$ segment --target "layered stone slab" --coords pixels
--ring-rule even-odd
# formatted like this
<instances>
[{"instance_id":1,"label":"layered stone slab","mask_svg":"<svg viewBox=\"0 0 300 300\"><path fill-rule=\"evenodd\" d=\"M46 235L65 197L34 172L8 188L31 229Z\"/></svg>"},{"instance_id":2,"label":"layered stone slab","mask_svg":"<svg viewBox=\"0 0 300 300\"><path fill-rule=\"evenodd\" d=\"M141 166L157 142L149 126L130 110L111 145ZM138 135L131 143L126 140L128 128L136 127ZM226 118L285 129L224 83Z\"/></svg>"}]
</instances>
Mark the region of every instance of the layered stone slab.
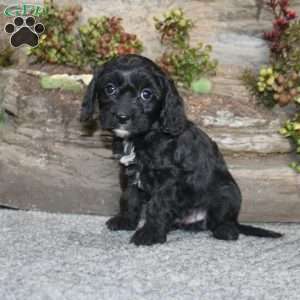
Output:
<instances>
[{"instance_id":1,"label":"layered stone slab","mask_svg":"<svg viewBox=\"0 0 300 300\"><path fill-rule=\"evenodd\" d=\"M53 212L95 214L110 216L118 212L118 201L120 193L118 181L118 162L112 159L110 150L95 148L77 147L56 143L49 146L47 155L17 146L1 143L0 148L0 175L2 179L0 183L0 203L4 206L28 210L39 210ZM287 163L292 159L287 156L257 157L241 156L235 158L227 157L228 165L241 188L243 196L243 202L241 220L248 221L284 221L288 222L300 221L300 176L288 167Z\"/></svg>"}]
</instances>

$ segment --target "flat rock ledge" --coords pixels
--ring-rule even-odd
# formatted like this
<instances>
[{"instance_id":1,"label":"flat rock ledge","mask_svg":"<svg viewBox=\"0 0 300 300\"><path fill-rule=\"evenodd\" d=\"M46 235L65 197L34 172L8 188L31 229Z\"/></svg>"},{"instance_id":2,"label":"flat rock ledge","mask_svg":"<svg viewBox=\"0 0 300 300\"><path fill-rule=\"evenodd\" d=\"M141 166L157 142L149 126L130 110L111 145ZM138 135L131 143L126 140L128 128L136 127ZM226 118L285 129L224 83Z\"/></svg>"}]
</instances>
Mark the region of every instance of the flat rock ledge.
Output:
<instances>
[{"instance_id":1,"label":"flat rock ledge","mask_svg":"<svg viewBox=\"0 0 300 300\"><path fill-rule=\"evenodd\" d=\"M0 176L6 180L0 180L0 202L2 206L30 210L38 210L52 212L96 214L108 216L116 213L118 209L118 199L120 194L118 180L118 162L112 159L110 150L94 148L75 147L58 143L49 144L46 152L38 152L23 148L19 146L2 143L0 147ZM278 221L287 222L300 221L300 176L287 166L290 157L279 155L274 157L227 157L228 164L233 174L240 186L243 194L243 203L241 221Z\"/></svg>"},{"instance_id":2,"label":"flat rock ledge","mask_svg":"<svg viewBox=\"0 0 300 300\"><path fill-rule=\"evenodd\" d=\"M41 85L45 76L53 80L55 86L59 81L62 85L66 80L69 86L72 81L74 86L79 85L86 86L92 78L90 74L75 75L59 74L49 76L45 73L33 70L1 70L0 75L0 104L5 111L18 118L18 126L17 130L19 134L41 136L45 139L68 142L77 139L81 143L79 138L82 133L78 120L79 107L83 96L84 91L72 93L59 89L42 90ZM247 102L236 99L229 104L225 103L218 106L212 100L208 105L212 108L208 111L202 110L206 100L200 98L195 101L199 111L193 112L193 108L189 107L190 103L186 101L187 111L191 119L205 129L219 145L222 151L233 154L238 152L262 154L283 153L290 153L294 149L288 139L281 136L278 131L287 116L282 117L274 113L250 109ZM24 87L24 81L27 77L28 82L36 81L31 89L27 86L28 91L25 95L22 91ZM96 131L92 142L100 148L102 143L97 137L102 134ZM43 123L43 129L39 126Z\"/></svg>"}]
</instances>

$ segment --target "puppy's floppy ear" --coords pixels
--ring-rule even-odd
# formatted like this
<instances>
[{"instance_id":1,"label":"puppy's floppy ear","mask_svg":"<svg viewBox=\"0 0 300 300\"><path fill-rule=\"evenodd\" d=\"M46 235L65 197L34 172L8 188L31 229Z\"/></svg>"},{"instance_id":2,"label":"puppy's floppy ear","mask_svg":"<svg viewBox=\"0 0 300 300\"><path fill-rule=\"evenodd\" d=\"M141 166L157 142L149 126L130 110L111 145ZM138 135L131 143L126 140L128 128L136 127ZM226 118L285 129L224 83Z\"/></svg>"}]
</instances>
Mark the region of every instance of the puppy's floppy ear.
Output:
<instances>
[{"instance_id":1,"label":"puppy's floppy ear","mask_svg":"<svg viewBox=\"0 0 300 300\"><path fill-rule=\"evenodd\" d=\"M96 86L97 82L102 74L103 68L104 67L101 67L95 71L92 79L87 88L81 107L80 118L80 122L87 122L92 120L95 109L95 105L97 97L97 91Z\"/></svg>"},{"instance_id":2,"label":"puppy's floppy ear","mask_svg":"<svg viewBox=\"0 0 300 300\"><path fill-rule=\"evenodd\" d=\"M185 113L183 100L180 96L174 83L170 78L164 78L164 85L166 90L165 97L163 102L161 111L160 118L161 127L163 132L168 133L172 135L178 135L183 131L186 124L187 119Z\"/></svg>"}]
</instances>

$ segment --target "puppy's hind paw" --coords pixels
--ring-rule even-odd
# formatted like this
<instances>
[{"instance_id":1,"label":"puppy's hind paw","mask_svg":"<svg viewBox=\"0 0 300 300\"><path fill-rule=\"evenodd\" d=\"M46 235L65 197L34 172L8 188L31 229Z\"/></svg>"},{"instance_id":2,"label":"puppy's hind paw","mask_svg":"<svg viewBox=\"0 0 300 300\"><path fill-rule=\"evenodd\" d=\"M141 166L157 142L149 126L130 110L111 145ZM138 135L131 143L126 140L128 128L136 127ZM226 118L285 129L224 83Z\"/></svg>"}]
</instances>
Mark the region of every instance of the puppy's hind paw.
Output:
<instances>
[{"instance_id":1,"label":"puppy's hind paw","mask_svg":"<svg viewBox=\"0 0 300 300\"><path fill-rule=\"evenodd\" d=\"M134 243L136 246L145 245L149 246L154 244L167 242L166 241L166 235L159 234L159 233L149 226L145 226L144 224L144 226L136 231L132 237L130 241L130 243Z\"/></svg>"},{"instance_id":2,"label":"puppy's hind paw","mask_svg":"<svg viewBox=\"0 0 300 300\"><path fill-rule=\"evenodd\" d=\"M131 222L129 218L128 218L124 216L118 215L109 219L106 223L107 228L113 231L122 230L135 230L137 224L133 224L133 222Z\"/></svg>"},{"instance_id":3,"label":"puppy's hind paw","mask_svg":"<svg viewBox=\"0 0 300 300\"><path fill-rule=\"evenodd\" d=\"M229 224L220 224L213 232L213 236L218 239L223 240L234 241L238 239L239 235L239 231L237 227L233 225Z\"/></svg>"}]
</instances>

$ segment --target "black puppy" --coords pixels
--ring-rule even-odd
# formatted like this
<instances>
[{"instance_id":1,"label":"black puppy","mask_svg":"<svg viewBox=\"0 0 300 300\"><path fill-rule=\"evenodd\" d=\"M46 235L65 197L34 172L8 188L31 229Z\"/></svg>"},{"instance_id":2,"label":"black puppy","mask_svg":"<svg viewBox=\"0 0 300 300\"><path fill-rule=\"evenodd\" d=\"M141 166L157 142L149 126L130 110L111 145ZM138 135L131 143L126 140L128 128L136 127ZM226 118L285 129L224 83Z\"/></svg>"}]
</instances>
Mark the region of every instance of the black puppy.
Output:
<instances>
[{"instance_id":1,"label":"black puppy","mask_svg":"<svg viewBox=\"0 0 300 300\"><path fill-rule=\"evenodd\" d=\"M123 194L121 198L119 214L108 220L107 225L110 230L135 230L138 224L143 204L146 205L146 223L133 234L131 241L137 245L149 245L166 242L167 232L175 228L198 230L208 229L212 231L214 237L223 240L237 240L240 233L247 235L276 238L282 235L279 233L241 224L238 221L241 204L241 191L229 171L216 143L210 139L207 135L188 120L185 114L183 102L173 82L149 59L136 55L125 55L117 58L103 65L95 74L89 86L82 105L81 120L89 119L93 115L95 102L99 105L101 126L114 132L115 136L123 139L124 153L120 160Z\"/></svg>"}]
</instances>

